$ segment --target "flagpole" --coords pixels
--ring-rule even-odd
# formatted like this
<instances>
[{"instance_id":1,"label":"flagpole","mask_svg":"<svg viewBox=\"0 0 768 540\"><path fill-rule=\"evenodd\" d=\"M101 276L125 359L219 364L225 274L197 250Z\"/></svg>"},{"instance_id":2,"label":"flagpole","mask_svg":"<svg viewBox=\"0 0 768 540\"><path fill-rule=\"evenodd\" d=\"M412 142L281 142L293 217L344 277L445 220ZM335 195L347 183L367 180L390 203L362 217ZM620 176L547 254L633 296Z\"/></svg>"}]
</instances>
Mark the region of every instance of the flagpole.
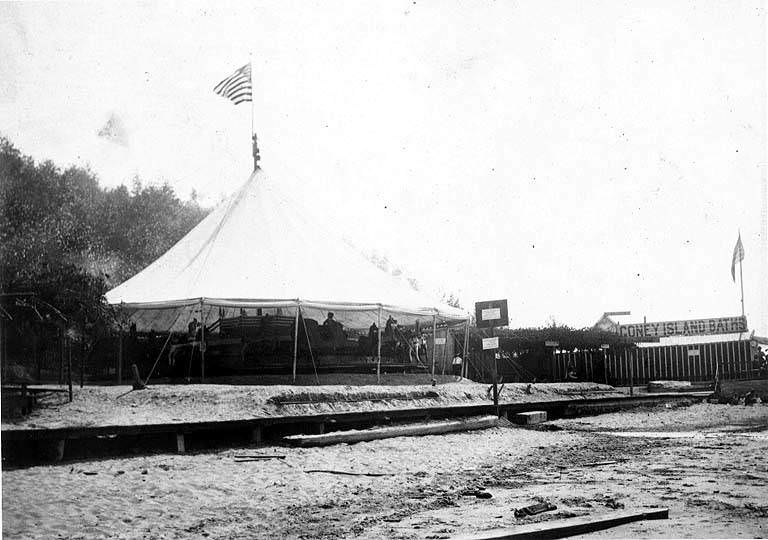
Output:
<instances>
[{"instance_id":1,"label":"flagpole","mask_svg":"<svg viewBox=\"0 0 768 540\"><path fill-rule=\"evenodd\" d=\"M256 171L258 167L258 153L257 142L254 125L255 108L254 104L253 85L253 77L252 52L249 50L249 63L251 74L251 130L250 137L252 145L252 150L254 161L254 171Z\"/></svg>"},{"instance_id":2,"label":"flagpole","mask_svg":"<svg viewBox=\"0 0 768 540\"><path fill-rule=\"evenodd\" d=\"M741 289L741 297L742 317L745 317L744 302L743 278L742 266L742 262L740 259L739 264L740 277Z\"/></svg>"},{"instance_id":3,"label":"flagpole","mask_svg":"<svg viewBox=\"0 0 768 540\"><path fill-rule=\"evenodd\" d=\"M252 52L249 52L249 63L251 70L251 138L254 133L254 110L253 87L253 73L252 56Z\"/></svg>"}]
</instances>

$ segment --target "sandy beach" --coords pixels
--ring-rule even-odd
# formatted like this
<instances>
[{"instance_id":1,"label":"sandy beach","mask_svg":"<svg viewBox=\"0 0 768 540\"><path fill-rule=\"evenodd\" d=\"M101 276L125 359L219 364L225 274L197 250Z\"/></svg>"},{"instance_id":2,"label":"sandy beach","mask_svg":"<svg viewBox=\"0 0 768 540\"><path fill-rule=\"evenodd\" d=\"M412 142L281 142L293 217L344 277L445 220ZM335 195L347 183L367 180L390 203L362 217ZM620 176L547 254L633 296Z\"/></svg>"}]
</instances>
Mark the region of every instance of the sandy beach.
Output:
<instances>
[{"instance_id":1,"label":"sandy beach","mask_svg":"<svg viewBox=\"0 0 768 540\"><path fill-rule=\"evenodd\" d=\"M519 524L636 509L669 507L670 520L634 523L598 534L613 537L765 537L768 533L768 469L766 465L768 406L745 407L702 403L686 408L656 408L551 422L537 429L503 427L477 432L384 440L322 448L248 447L203 453L151 455L34 467L3 472L3 534L5 538L387 538L410 539L445 538ZM516 520L513 509L539 501L550 501L558 510ZM285 458L238 462L241 455L279 455ZM467 489L487 491L493 497L485 499L464 495ZM331 470L384 476L355 476L306 471ZM584 466L607 459L618 463L599 466Z\"/></svg>"}]
</instances>

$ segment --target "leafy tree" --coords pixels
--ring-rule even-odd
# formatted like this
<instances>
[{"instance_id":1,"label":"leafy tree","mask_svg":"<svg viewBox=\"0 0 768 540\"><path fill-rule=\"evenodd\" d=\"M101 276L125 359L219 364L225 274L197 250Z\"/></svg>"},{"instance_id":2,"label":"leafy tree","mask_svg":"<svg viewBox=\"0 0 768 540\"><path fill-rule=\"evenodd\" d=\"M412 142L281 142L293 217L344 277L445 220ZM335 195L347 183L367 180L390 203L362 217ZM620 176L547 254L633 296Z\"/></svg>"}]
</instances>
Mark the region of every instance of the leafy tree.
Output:
<instances>
[{"instance_id":1,"label":"leafy tree","mask_svg":"<svg viewBox=\"0 0 768 540\"><path fill-rule=\"evenodd\" d=\"M63 171L49 161L38 163L23 154L6 138L0 136L0 293L32 292L43 305L49 304L60 310L71 328L79 328L81 334L103 323L108 310L102 301L105 292L142 269L166 251L200 221L208 213L194 201L182 202L169 185L145 185L136 177L130 191L124 185L111 189L101 188L96 175L87 168L71 167ZM32 310L21 311L21 317L40 317Z\"/></svg>"}]
</instances>

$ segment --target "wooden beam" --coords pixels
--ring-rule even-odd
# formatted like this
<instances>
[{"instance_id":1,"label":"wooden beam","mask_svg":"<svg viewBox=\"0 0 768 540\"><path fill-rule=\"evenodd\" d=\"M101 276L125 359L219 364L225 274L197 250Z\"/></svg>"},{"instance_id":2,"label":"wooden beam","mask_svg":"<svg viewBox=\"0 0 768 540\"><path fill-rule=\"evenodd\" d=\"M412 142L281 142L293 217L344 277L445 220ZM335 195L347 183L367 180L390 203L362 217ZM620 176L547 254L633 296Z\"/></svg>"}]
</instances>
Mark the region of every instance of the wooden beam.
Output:
<instances>
[{"instance_id":1,"label":"wooden beam","mask_svg":"<svg viewBox=\"0 0 768 540\"><path fill-rule=\"evenodd\" d=\"M490 531L479 534L459 537L464 540L508 540L549 539L562 538L594 532L637 521L656 519L669 519L669 509L657 509L648 511L634 512L616 512L599 516L592 516L580 518L573 518L518 527L494 532Z\"/></svg>"},{"instance_id":2,"label":"wooden beam","mask_svg":"<svg viewBox=\"0 0 768 540\"><path fill-rule=\"evenodd\" d=\"M417 436L483 429L498 426L499 417L495 416L483 416L462 420L446 421L423 424L414 424L399 426L391 426L375 429L342 431L313 435L295 435L284 437L284 441L290 444L298 446L324 446L342 443L350 443L405 436Z\"/></svg>"}]
</instances>

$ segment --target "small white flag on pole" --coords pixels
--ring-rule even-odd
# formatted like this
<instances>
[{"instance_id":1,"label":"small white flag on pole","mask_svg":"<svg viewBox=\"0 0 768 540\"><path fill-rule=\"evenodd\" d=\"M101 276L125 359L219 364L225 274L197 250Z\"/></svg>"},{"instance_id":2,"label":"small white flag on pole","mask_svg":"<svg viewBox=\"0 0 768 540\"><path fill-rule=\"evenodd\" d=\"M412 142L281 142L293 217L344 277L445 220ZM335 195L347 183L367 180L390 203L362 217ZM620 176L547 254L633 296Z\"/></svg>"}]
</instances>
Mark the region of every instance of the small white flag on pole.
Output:
<instances>
[{"instance_id":1,"label":"small white flag on pole","mask_svg":"<svg viewBox=\"0 0 768 540\"><path fill-rule=\"evenodd\" d=\"M252 102L251 64L250 62L237 70L231 75L220 82L214 87L214 92L219 95L233 101L235 105L245 102Z\"/></svg>"}]
</instances>

